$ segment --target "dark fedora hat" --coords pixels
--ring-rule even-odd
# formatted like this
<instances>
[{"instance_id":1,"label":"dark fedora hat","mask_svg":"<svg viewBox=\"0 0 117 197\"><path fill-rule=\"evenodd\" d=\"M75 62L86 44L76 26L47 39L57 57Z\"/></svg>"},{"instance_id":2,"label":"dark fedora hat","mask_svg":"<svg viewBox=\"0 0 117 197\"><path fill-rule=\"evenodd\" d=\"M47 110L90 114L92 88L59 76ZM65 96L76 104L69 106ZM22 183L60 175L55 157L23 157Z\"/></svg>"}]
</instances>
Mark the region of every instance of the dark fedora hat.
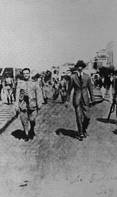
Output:
<instances>
[{"instance_id":1,"label":"dark fedora hat","mask_svg":"<svg viewBox=\"0 0 117 197\"><path fill-rule=\"evenodd\" d=\"M76 63L74 68L76 69L80 67L85 68L86 66L85 62L82 60L78 60L77 63Z\"/></svg>"}]
</instances>

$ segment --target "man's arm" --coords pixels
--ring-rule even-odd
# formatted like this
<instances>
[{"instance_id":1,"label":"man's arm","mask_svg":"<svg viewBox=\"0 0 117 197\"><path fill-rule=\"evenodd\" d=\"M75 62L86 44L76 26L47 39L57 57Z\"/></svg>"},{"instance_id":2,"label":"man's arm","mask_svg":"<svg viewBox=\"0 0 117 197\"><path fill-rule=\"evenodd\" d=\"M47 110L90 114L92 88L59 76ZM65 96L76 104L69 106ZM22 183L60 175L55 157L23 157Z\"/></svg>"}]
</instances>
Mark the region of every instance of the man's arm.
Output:
<instances>
[{"instance_id":1,"label":"man's arm","mask_svg":"<svg viewBox=\"0 0 117 197\"><path fill-rule=\"evenodd\" d=\"M70 81L68 85L67 97L66 101L69 102L70 100L71 90L72 92L73 86L73 77L71 75Z\"/></svg>"},{"instance_id":2,"label":"man's arm","mask_svg":"<svg viewBox=\"0 0 117 197\"><path fill-rule=\"evenodd\" d=\"M43 99L42 92L41 88L37 82L35 88L36 98L37 108L40 109L42 105L43 101L44 103Z\"/></svg>"},{"instance_id":3,"label":"man's arm","mask_svg":"<svg viewBox=\"0 0 117 197\"><path fill-rule=\"evenodd\" d=\"M21 86L20 88L21 85L19 80L16 87L16 95L15 108L18 112L19 108L19 102L20 90Z\"/></svg>"},{"instance_id":4,"label":"man's arm","mask_svg":"<svg viewBox=\"0 0 117 197\"><path fill-rule=\"evenodd\" d=\"M89 76L88 81L88 89L90 96L91 102L95 101L94 100L93 91L93 85L91 81L91 78Z\"/></svg>"}]
</instances>

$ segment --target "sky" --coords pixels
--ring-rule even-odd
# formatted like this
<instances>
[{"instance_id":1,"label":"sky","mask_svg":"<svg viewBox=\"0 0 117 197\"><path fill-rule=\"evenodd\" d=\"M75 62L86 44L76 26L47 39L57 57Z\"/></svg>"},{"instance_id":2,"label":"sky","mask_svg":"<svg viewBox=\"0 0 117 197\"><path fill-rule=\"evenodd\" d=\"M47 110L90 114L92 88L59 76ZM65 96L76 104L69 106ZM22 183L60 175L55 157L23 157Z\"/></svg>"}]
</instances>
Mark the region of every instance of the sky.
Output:
<instances>
[{"instance_id":1,"label":"sky","mask_svg":"<svg viewBox=\"0 0 117 197\"><path fill-rule=\"evenodd\" d=\"M93 58L98 50L105 48L108 42L117 40L117 1L115 0L109 1L111 0L9 0L0 0L0 67L25 67L29 66L29 67L42 70L51 66L55 65L55 66L63 64L67 62L76 63L78 59L82 59L86 61Z\"/></svg>"}]
</instances>

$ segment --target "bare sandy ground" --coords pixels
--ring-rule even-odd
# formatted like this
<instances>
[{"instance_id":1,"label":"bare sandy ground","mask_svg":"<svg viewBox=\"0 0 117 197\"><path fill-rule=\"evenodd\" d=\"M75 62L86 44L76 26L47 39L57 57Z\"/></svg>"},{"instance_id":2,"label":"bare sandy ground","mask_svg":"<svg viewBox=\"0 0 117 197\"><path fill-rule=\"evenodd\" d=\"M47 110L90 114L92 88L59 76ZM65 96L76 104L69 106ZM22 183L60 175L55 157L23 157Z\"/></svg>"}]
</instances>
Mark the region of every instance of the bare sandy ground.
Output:
<instances>
[{"instance_id":1,"label":"bare sandy ground","mask_svg":"<svg viewBox=\"0 0 117 197\"><path fill-rule=\"evenodd\" d=\"M88 130L89 136L81 142L74 138L73 134L76 129L75 116L73 108L71 107L67 109L60 103L51 103L48 105L43 106L37 119L36 136L32 141L26 142L22 139L19 139L12 135L16 129L22 129L20 121L18 119L14 121L0 137L0 197L117 197L117 136L112 132L117 128L115 118L115 114L112 114L110 123L105 122L109 110L110 102L103 102L90 109L91 121Z\"/></svg>"}]
</instances>

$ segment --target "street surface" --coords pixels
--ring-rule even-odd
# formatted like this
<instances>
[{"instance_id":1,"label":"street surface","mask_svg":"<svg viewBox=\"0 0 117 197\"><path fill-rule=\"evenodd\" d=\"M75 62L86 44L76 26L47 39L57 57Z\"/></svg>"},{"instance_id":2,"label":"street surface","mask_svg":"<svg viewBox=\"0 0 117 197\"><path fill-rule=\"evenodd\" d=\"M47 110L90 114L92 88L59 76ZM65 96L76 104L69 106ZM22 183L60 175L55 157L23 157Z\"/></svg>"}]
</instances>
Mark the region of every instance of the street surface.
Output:
<instances>
[{"instance_id":1,"label":"street surface","mask_svg":"<svg viewBox=\"0 0 117 197\"><path fill-rule=\"evenodd\" d=\"M2 132L4 131L2 131L7 122L11 120L15 113L14 112L13 107L10 106L12 105L3 104L1 101L0 103L0 134Z\"/></svg>"},{"instance_id":2,"label":"street surface","mask_svg":"<svg viewBox=\"0 0 117 197\"><path fill-rule=\"evenodd\" d=\"M82 141L79 141L73 137L76 130L75 114L72 106L66 108L59 101L57 102L49 101L49 105L43 105L37 118L37 122L35 131L37 136L31 141L25 142L22 138L22 126L18 117L13 121L0 136L0 197L73 197L117 197L117 135L112 132L117 128L115 117L115 113L112 114L109 124L106 120L110 107L110 103L107 101L97 104L90 109L91 121L88 130L89 136Z\"/></svg>"}]
</instances>

